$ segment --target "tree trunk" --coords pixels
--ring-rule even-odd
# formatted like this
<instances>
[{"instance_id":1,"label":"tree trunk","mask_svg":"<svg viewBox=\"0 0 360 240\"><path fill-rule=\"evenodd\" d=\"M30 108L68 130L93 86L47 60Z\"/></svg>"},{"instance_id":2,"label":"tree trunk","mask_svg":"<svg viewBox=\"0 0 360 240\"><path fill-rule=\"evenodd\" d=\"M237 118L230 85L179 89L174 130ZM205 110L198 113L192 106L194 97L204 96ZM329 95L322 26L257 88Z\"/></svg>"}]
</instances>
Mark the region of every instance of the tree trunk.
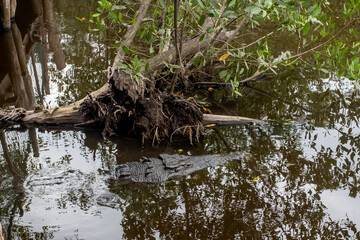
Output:
<instances>
[{"instance_id":1,"label":"tree trunk","mask_svg":"<svg viewBox=\"0 0 360 240\"><path fill-rule=\"evenodd\" d=\"M11 13L10 0L0 0L0 31L8 31L10 30L11 22Z\"/></svg>"}]
</instances>

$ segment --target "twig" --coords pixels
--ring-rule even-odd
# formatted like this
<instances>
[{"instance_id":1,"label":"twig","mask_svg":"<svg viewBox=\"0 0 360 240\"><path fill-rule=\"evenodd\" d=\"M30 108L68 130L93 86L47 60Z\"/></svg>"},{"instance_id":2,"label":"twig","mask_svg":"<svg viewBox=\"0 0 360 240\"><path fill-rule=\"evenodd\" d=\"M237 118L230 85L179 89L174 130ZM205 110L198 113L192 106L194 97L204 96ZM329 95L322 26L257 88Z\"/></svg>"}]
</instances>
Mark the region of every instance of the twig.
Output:
<instances>
[{"instance_id":1,"label":"twig","mask_svg":"<svg viewBox=\"0 0 360 240\"><path fill-rule=\"evenodd\" d=\"M334 39L346 29L354 20L353 20L351 21L350 21L340 30L329 39L326 41L306 51L295 55L288 58L285 58L277 62L276 64L280 64L280 63L294 59L298 59L307 54L313 52L319 48L324 46L326 45ZM256 72L254 75L247 78L241 81L240 82L240 83L244 83L249 81L257 77L271 69L271 66L270 66L265 69L266 70Z\"/></svg>"},{"instance_id":2,"label":"twig","mask_svg":"<svg viewBox=\"0 0 360 240\"><path fill-rule=\"evenodd\" d=\"M270 98L276 99L277 100L294 107L299 108L307 112L313 113L318 111L308 109L308 108L303 107L297 104L294 104L285 100L284 100L279 97L271 95L271 94L264 91L260 89L247 85L245 85L245 87L253 90L261 94Z\"/></svg>"},{"instance_id":3,"label":"twig","mask_svg":"<svg viewBox=\"0 0 360 240\"><path fill-rule=\"evenodd\" d=\"M223 51L228 44L229 42L234 41L232 40L236 37L236 33L239 32L239 31L243 26L246 20L246 18L243 18L242 20L235 30L235 34L234 34L227 39L227 40L219 50L216 50L218 51L214 54L217 55L222 51Z\"/></svg>"},{"instance_id":4,"label":"twig","mask_svg":"<svg viewBox=\"0 0 360 240\"><path fill-rule=\"evenodd\" d=\"M181 65L179 64L181 61L181 55L178 42L178 21L179 9L178 0L174 0L174 41L176 42L174 42L176 53L176 61L177 65ZM177 68L173 77L172 82L170 89L170 93L172 93L174 90L177 80L177 79L179 72Z\"/></svg>"},{"instance_id":5,"label":"twig","mask_svg":"<svg viewBox=\"0 0 360 240\"><path fill-rule=\"evenodd\" d=\"M42 103L42 99L43 99L41 91L40 84L37 71L36 66L34 54L33 48L30 52L32 64L34 74L35 78L36 86L38 94L41 100Z\"/></svg>"},{"instance_id":6,"label":"twig","mask_svg":"<svg viewBox=\"0 0 360 240\"><path fill-rule=\"evenodd\" d=\"M184 31L187 18L188 15L185 11L181 22L180 31L180 39L178 42L177 38L178 36L177 31L178 33L177 27L177 23L175 26L175 34L176 40L175 38L176 45L175 45L177 52L177 65L180 67L176 69L172 83L170 92L173 92L176 85L177 80L179 73L181 73L183 81L183 83L187 89L188 83L186 79L184 79L184 77L185 69L183 63L182 57L182 53L184 37ZM177 16L179 12L179 6L177 9Z\"/></svg>"},{"instance_id":7,"label":"twig","mask_svg":"<svg viewBox=\"0 0 360 240\"><path fill-rule=\"evenodd\" d=\"M169 29L168 29L165 30L165 21L166 13L167 0L165 0L164 3L164 7L161 14L161 29L162 29L166 31L162 34L161 41L163 45L163 47L161 48L159 48L159 53L161 53L168 50L168 49L170 45L169 39L166 43L164 40L168 34L168 30L171 30Z\"/></svg>"},{"instance_id":8,"label":"twig","mask_svg":"<svg viewBox=\"0 0 360 240\"><path fill-rule=\"evenodd\" d=\"M123 43L118 47L116 56L114 60L113 67L113 68L117 68L118 64L122 61L125 54L124 53L123 47L129 47L132 42L142 22L149 7L151 0L144 0L136 14L136 21L134 25L126 32Z\"/></svg>"},{"instance_id":9,"label":"twig","mask_svg":"<svg viewBox=\"0 0 360 240\"><path fill-rule=\"evenodd\" d=\"M214 129L216 128L212 129L220 140L223 142L226 148L229 153L232 152L233 152L233 150L228 143L221 133L216 129Z\"/></svg>"}]
</instances>

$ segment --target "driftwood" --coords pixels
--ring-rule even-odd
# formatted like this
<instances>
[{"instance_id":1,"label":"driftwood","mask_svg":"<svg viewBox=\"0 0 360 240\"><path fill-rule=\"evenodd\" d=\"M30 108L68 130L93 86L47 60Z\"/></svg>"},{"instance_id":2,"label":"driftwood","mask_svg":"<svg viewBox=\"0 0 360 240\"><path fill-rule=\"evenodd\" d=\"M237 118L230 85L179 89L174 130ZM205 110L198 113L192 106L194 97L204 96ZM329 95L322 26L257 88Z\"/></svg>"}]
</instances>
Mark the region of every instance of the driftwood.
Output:
<instances>
[{"instance_id":1,"label":"driftwood","mask_svg":"<svg viewBox=\"0 0 360 240\"><path fill-rule=\"evenodd\" d=\"M224 164L229 161L234 160L244 160L249 155L245 153L234 152L226 155L214 154L216 155L190 156L161 154L158 158L149 158L145 157L141 158L139 162L129 162L118 166L115 171L113 179L117 183L123 184L134 183L159 183L171 179L180 178L204 169Z\"/></svg>"}]
</instances>

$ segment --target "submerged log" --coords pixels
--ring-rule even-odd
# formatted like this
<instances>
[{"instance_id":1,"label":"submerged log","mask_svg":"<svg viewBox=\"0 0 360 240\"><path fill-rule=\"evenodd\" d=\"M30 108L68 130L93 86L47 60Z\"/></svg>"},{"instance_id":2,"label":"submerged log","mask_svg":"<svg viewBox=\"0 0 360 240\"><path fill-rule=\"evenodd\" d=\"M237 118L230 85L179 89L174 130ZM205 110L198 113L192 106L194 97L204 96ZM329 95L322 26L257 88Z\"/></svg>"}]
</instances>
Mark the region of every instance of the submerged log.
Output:
<instances>
[{"instance_id":1,"label":"submerged log","mask_svg":"<svg viewBox=\"0 0 360 240\"><path fill-rule=\"evenodd\" d=\"M129 162L118 166L115 171L113 179L116 183L124 184L133 183L160 183L171 179L180 178L207 168L224 164L229 161L234 160L243 160L250 156L246 153L235 152L225 155L216 154L214 155L190 156L162 154L157 158L148 158L144 157L138 162Z\"/></svg>"},{"instance_id":2,"label":"submerged log","mask_svg":"<svg viewBox=\"0 0 360 240\"><path fill-rule=\"evenodd\" d=\"M215 125L219 127L221 126L240 125L255 124L263 125L265 122L261 120L243 117L235 116L218 115L210 114L204 114L202 124L203 122L203 125L217 124Z\"/></svg>"}]
</instances>

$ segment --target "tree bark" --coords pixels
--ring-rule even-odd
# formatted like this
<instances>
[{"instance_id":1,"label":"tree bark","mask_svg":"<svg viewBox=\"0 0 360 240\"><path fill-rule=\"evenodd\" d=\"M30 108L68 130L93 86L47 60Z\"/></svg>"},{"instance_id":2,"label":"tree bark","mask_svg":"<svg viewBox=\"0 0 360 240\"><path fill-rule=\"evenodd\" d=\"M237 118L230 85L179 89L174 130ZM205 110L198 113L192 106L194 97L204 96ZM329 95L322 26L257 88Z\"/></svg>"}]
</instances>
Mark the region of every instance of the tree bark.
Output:
<instances>
[{"instance_id":1,"label":"tree bark","mask_svg":"<svg viewBox=\"0 0 360 240\"><path fill-rule=\"evenodd\" d=\"M10 0L0 0L0 30L2 31L6 31L10 30L11 22L11 15L10 4Z\"/></svg>"}]
</instances>

